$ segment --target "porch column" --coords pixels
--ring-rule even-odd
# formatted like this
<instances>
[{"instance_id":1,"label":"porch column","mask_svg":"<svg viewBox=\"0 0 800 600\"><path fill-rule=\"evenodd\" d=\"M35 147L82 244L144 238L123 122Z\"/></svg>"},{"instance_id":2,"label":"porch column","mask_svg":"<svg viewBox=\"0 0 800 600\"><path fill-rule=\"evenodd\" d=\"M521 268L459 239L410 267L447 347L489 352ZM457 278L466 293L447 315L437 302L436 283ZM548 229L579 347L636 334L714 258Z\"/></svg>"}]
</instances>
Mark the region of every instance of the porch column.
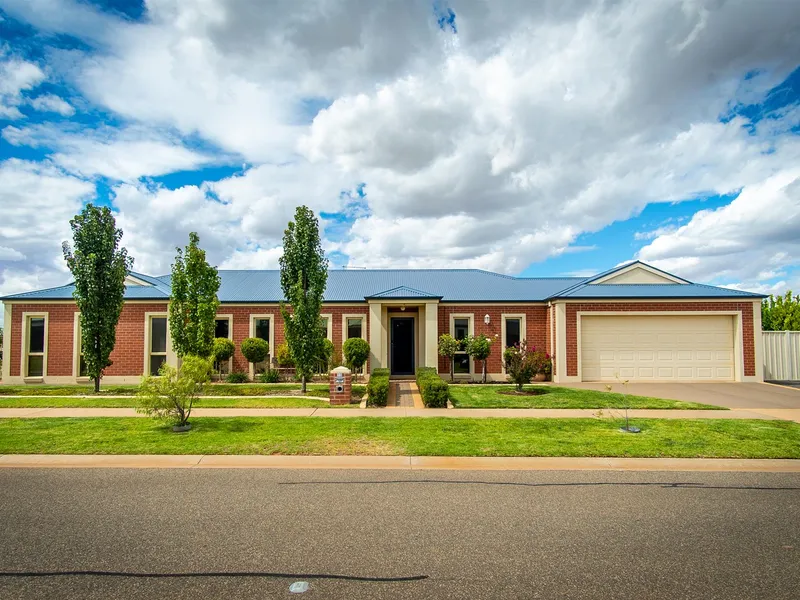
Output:
<instances>
[{"instance_id":1,"label":"porch column","mask_svg":"<svg viewBox=\"0 0 800 600\"><path fill-rule=\"evenodd\" d=\"M369 302L369 333L370 355L370 373L376 368L384 367L381 361L383 333L382 310L381 302Z\"/></svg>"},{"instance_id":2,"label":"porch column","mask_svg":"<svg viewBox=\"0 0 800 600\"><path fill-rule=\"evenodd\" d=\"M428 367L438 368L438 301L425 302L425 366Z\"/></svg>"}]
</instances>

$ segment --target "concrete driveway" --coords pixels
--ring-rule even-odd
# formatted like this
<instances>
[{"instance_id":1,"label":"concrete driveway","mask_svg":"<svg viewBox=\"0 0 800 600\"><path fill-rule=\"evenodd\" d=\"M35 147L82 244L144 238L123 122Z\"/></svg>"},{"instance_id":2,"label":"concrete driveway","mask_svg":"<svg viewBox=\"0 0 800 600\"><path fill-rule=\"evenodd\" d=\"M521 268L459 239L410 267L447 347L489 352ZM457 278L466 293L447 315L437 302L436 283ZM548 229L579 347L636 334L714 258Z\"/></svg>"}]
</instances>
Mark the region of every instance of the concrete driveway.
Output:
<instances>
[{"instance_id":1,"label":"concrete driveway","mask_svg":"<svg viewBox=\"0 0 800 600\"><path fill-rule=\"evenodd\" d=\"M734 409L800 409L800 389L763 383L630 383L627 387L628 393L635 395L702 403L721 406ZM566 387L585 389L605 390L606 383L601 382L568 384ZM623 386L614 382L613 387L614 391L621 391Z\"/></svg>"}]
</instances>

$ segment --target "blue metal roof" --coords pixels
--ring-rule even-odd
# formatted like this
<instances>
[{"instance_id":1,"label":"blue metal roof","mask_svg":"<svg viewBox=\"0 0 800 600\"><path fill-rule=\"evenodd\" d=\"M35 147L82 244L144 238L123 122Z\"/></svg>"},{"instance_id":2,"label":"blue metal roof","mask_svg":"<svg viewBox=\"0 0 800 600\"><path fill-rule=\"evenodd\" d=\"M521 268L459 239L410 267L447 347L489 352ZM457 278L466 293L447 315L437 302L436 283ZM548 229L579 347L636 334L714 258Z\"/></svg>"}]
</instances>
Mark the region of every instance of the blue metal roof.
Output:
<instances>
[{"instance_id":1,"label":"blue metal roof","mask_svg":"<svg viewBox=\"0 0 800 600\"><path fill-rule=\"evenodd\" d=\"M596 277L534 278L509 276L476 269L388 269L384 270L331 270L328 274L328 282L324 297L325 302L363 302L369 298L439 298L445 302L538 302L559 298L758 298L762 295L730 289L698 284L587 284ZM222 303L273 303L282 300L279 270L220 270L221 286L218 295ZM170 275L154 277L138 273L131 274L150 285L127 285L125 299L140 299L167 300L170 293ZM6 296L0 300L44 300L71 299L75 286L69 285Z\"/></svg>"},{"instance_id":2,"label":"blue metal roof","mask_svg":"<svg viewBox=\"0 0 800 600\"><path fill-rule=\"evenodd\" d=\"M652 298L746 298L752 299L766 297L760 294L700 284L590 284L581 283L563 292L554 295L553 298L571 299L584 298L639 298L643 299Z\"/></svg>"},{"instance_id":3,"label":"blue metal roof","mask_svg":"<svg viewBox=\"0 0 800 600\"><path fill-rule=\"evenodd\" d=\"M434 298L441 299L441 296L440 296L405 286L400 286L366 297L369 298L387 298L398 299L425 298L432 299Z\"/></svg>"}]
</instances>

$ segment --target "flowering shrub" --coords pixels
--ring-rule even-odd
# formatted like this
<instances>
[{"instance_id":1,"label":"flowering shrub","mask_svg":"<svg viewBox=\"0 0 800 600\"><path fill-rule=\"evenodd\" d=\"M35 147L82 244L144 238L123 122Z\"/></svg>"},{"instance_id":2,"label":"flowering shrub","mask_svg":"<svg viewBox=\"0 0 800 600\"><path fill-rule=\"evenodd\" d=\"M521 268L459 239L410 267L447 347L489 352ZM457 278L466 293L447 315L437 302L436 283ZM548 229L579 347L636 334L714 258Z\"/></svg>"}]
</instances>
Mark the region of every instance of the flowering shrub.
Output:
<instances>
[{"instance_id":1,"label":"flowering shrub","mask_svg":"<svg viewBox=\"0 0 800 600\"><path fill-rule=\"evenodd\" d=\"M538 365L534 356L536 349L528 349L527 344L524 340L514 346L506 348L503 354L504 365L510 381L516 384L517 390L521 392L524 384L530 383L537 370Z\"/></svg>"}]
</instances>

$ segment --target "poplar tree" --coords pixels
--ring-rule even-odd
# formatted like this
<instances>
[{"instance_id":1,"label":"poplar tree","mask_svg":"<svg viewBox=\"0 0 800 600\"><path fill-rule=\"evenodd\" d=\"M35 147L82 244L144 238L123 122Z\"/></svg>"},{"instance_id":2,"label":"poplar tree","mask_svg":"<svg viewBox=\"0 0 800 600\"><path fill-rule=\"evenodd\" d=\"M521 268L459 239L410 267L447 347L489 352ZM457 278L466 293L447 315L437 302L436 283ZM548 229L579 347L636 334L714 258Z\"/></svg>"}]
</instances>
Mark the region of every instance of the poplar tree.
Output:
<instances>
[{"instance_id":1,"label":"poplar tree","mask_svg":"<svg viewBox=\"0 0 800 600\"><path fill-rule=\"evenodd\" d=\"M220 279L216 268L207 263L205 251L199 247L199 235L193 231L189 235L189 244L184 251L176 247L177 255L172 267L171 290L169 309L169 323L173 349L179 358L190 355L208 358L213 354L216 315L219 304L217 293L220 286Z\"/></svg>"},{"instance_id":2,"label":"poplar tree","mask_svg":"<svg viewBox=\"0 0 800 600\"><path fill-rule=\"evenodd\" d=\"M81 348L88 376L93 380L95 392L99 392L101 379L105 369L111 365L110 355L115 345L116 329L123 307L125 287L124 282L133 264L133 259L129 257L125 248L119 246L123 232L116 225L115 219L110 209L87 204L83 210L70 221L73 237L73 249L67 241L62 242L63 254L75 281L74 297L80 313Z\"/></svg>"},{"instance_id":3,"label":"poplar tree","mask_svg":"<svg viewBox=\"0 0 800 600\"><path fill-rule=\"evenodd\" d=\"M307 380L312 376L324 344L320 325L320 312L327 281L328 262L321 247L318 222L313 212L306 205L296 208L295 220L289 222L283 237L283 254L280 260L280 273L281 285L285 301L280 304L289 351L295 364L296 373L302 377L302 393L306 391ZM291 307L291 312L286 305L286 301Z\"/></svg>"}]
</instances>

